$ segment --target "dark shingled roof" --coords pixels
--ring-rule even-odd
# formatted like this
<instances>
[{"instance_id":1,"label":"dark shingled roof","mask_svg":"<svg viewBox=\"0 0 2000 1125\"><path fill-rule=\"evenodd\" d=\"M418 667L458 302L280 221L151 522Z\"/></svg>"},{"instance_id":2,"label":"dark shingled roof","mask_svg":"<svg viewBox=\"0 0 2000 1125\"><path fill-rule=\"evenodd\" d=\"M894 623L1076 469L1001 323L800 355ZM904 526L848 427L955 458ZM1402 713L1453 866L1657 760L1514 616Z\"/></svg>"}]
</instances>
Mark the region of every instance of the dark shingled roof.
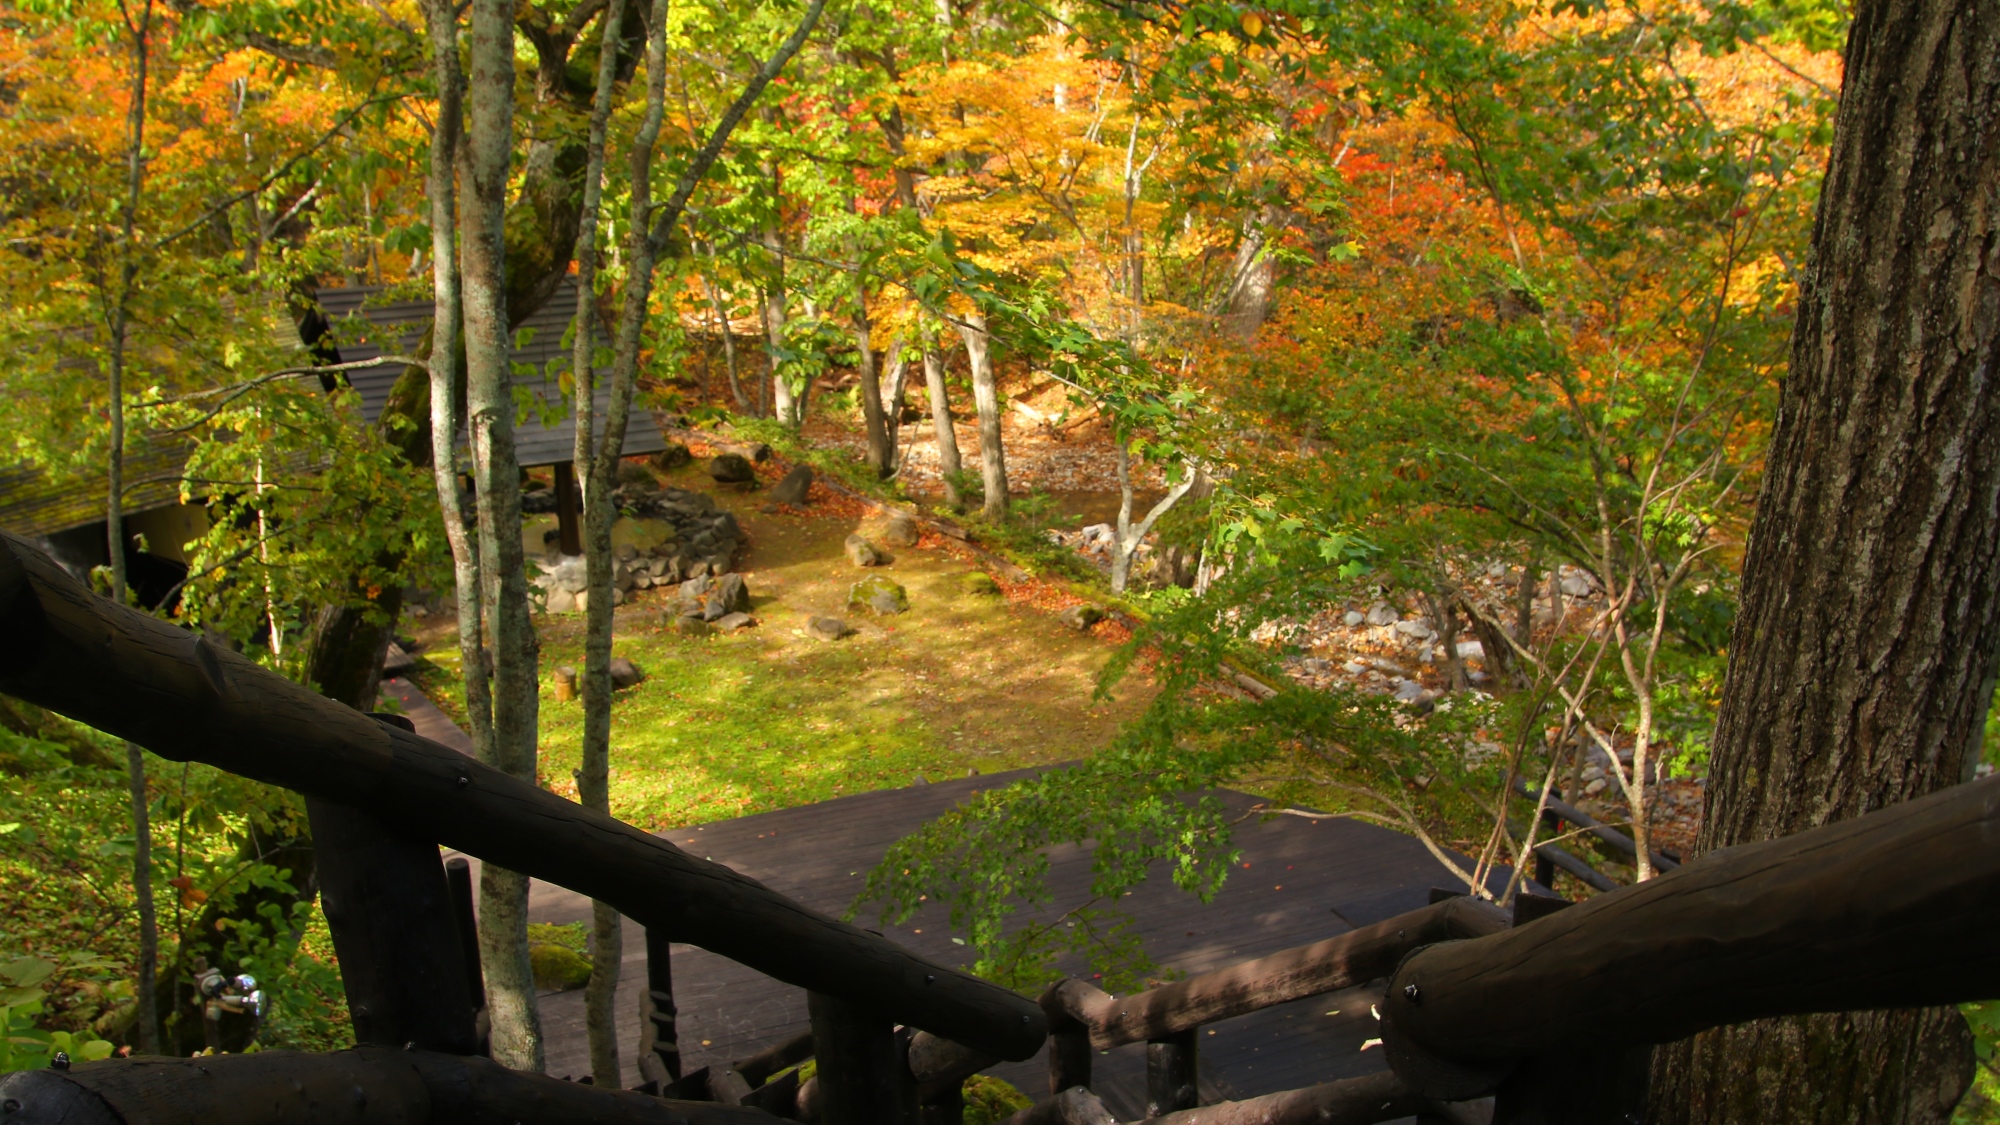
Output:
<instances>
[{"instance_id":1,"label":"dark shingled roof","mask_svg":"<svg viewBox=\"0 0 2000 1125\"><path fill-rule=\"evenodd\" d=\"M27 464L0 468L0 530L23 536L41 536L105 520L107 479L102 471L87 476L52 479L41 469ZM184 438L149 439L135 436L126 452L124 472L126 484L123 507L127 513L177 504L184 466L193 446Z\"/></svg>"},{"instance_id":2,"label":"dark shingled roof","mask_svg":"<svg viewBox=\"0 0 2000 1125\"><path fill-rule=\"evenodd\" d=\"M565 278L549 301L517 328L511 358L516 388L525 388L541 402L541 408L517 417L515 437L518 461L529 468L572 460L576 428L556 381L568 367L569 353L562 343L575 307L575 279ZM412 355L429 324L433 307L428 299L413 301L384 300L381 286L319 290L318 301L332 325L332 341L338 347L341 363L368 359L387 354ZM366 420L374 424L403 368L393 363L350 370L345 374L362 399ZM651 412L639 407L630 414L623 445L624 455L642 455L664 450L666 443ZM597 380L594 415L599 435L609 406L609 387L604 379ZM543 415L557 418L545 424Z\"/></svg>"}]
</instances>

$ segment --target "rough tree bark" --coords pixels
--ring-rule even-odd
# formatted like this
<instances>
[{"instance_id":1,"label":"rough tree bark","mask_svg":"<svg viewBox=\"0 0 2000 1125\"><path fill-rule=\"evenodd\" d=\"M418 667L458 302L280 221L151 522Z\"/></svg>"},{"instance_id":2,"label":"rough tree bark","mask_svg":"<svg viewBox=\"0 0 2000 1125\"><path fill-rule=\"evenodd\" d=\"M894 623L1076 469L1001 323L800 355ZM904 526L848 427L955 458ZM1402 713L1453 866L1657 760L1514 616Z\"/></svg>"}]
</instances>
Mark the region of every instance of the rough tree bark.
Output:
<instances>
[{"instance_id":1,"label":"rough tree bark","mask_svg":"<svg viewBox=\"0 0 2000 1125\"><path fill-rule=\"evenodd\" d=\"M990 518L1005 516L1008 506L1008 490L1001 427L1001 411L996 378L990 355L990 335L983 313L973 309L957 321L958 330L967 352L979 425L981 466L984 495L982 513Z\"/></svg>"},{"instance_id":2,"label":"rough tree bark","mask_svg":"<svg viewBox=\"0 0 2000 1125\"><path fill-rule=\"evenodd\" d=\"M878 367L878 357L873 347L864 268L858 265L853 274L854 299L854 336L858 353L860 393L866 436L866 462L879 478L888 478L894 471L894 453L884 406Z\"/></svg>"},{"instance_id":3,"label":"rough tree bark","mask_svg":"<svg viewBox=\"0 0 2000 1125\"><path fill-rule=\"evenodd\" d=\"M1959 783L1972 771L2000 644L2000 382L1993 367L2000 328L2000 7L1985 0L1861 0L1847 41L1845 83L1762 494L1744 563L1743 595L1715 740L1700 852L1798 832ZM1966 1085L1972 1064L1966 1028L1955 1010L1933 1009L1789 1019L1715 1030L1656 1052L1650 1115L1657 1122L1943 1122Z\"/></svg>"},{"instance_id":4,"label":"rough tree bark","mask_svg":"<svg viewBox=\"0 0 2000 1125\"><path fill-rule=\"evenodd\" d=\"M520 480L513 433L504 224L513 139L514 35L511 5L498 0L476 0L472 5L467 102L470 113L458 178L466 197L459 209L463 318L467 372L467 408L475 472L484 606L493 638L493 765L518 778L534 781L537 749L537 639L530 619L520 526ZM515 1070L541 1071L543 1053L527 939L528 882L523 876L490 864L482 866L480 939L495 1060Z\"/></svg>"}]
</instances>

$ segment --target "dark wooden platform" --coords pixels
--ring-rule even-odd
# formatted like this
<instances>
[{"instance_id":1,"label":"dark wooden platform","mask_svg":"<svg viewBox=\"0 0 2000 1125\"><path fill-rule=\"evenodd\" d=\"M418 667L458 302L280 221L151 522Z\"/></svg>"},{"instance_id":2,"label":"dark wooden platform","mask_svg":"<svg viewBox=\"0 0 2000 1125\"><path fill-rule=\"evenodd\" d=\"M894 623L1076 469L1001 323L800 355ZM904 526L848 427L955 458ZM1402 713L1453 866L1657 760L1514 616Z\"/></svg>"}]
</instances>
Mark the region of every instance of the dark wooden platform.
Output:
<instances>
[{"instance_id":1,"label":"dark wooden platform","mask_svg":"<svg viewBox=\"0 0 2000 1125\"><path fill-rule=\"evenodd\" d=\"M1448 872L1413 838L1361 823L1283 818L1244 821L1235 831L1243 859L1213 903L1204 905L1162 880L1141 886L1128 901L1157 960L1176 969L1197 973L1332 935L1425 905L1431 887L1453 885ZM1007 774L869 793L670 833L673 843L734 868L818 909L837 915L849 907L867 872L891 843L972 793L1022 775ZM1214 1026L1201 1037L1203 1100L1254 1096L1384 1069L1379 1048L1363 1048L1377 1034L1369 989L1308 999ZM739 1059L806 1029L804 993L704 950L676 945L674 970L683 1055L689 1068ZM580 1076L589 1070L583 1023L583 992L575 991L541 998L549 1074ZM1121 1119L1141 1116L1144 1047L1136 1044L1099 1057L1094 1087ZM635 1084L644 944L638 927L628 922L618 1005L629 1034L621 1056L623 1085ZM965 948L952 944L941 910L932 909L897 927L884 926L869 912L857 920L948 964L965 963ZM564 923L588 919L589 902L573 892L537 882L533 888L532 918ZM1052 855L1051 885L1080 899L1089 877L1088 855L1075 848ZM1047 1088L1045 1061L997 1066L992 1072L1037 1096ZM1230 806L1248 811L1252 798L1225 792Z\"/></svg>"}]
</instances>

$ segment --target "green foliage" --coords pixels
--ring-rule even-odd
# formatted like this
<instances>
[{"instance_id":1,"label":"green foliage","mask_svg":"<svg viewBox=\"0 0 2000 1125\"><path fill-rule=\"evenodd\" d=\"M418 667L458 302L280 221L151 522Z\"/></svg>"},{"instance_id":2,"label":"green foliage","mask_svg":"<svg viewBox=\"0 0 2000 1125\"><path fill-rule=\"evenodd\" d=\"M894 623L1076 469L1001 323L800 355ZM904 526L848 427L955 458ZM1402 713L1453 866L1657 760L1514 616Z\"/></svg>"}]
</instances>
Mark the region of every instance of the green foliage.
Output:
<instances>
[{"instance_id":1,"label":"green foliage","mask_svg":"<svg viewBox=\"0 0 2000 1125\"><path fill-rule=\"evenodd\" d=\"M1976 1062L1972 1085L1953 1113L1952 1125L1993 1125L2000 1120L2000 1000L1959 1005L1973 1034Z\"/></svg>"},{"instance_id":2,"label":"green foliage","mask_svg":"<svg viewBox=\"0 0 2000 1125\"><path fill-rule=\"evenodd\" d=\"M554 991L568 991L583 987L590 978L594 965L587 952L587 938L583 923L564 924L534 923L529 926L529 945L530 961L538 988Z\"/></svg>"}]
</instances>

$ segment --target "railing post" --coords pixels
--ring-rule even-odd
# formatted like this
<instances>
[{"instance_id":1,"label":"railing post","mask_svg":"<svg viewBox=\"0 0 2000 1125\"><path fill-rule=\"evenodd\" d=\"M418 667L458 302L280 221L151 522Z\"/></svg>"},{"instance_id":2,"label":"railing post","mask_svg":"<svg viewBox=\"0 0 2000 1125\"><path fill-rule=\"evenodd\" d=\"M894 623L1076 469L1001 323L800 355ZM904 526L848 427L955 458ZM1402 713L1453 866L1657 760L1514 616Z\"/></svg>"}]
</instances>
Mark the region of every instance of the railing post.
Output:
<instances>
[{"instance_id":1,"label":"railing post","mask_svg":"<svg viewBox=\"0 0 2000 1125\"><path fill-rule=\"evenodd\" d=\"M656 1082L660 1088L680 1079L683 1073L678 1045L671 959L671 943L666 933L655 927L645 929L645 944L647 959L647 986L641 997L642 1020L640 1068L642 1080Z\"/></svg>"},{"instance_id":2,"label":"railing post","mask_svg":"<svg viewBox=\"0 0 2000 1125\"><path fill-rule=\"evenodd\" d=\"M1553 861L1538 851L1535 855L1534 881L1544 887L1554 889L1555 869ZM1543 838L1550 838L1561 835L1561 820L1552 810L1544 809L1541 814Z\"/></svg>"},{"instance_id":3,"label":"railing post","mask_svg":"<svg viewBox=\"0 0 2000 1125\"><path fill-rule=\"evenodd\" d=\"M820 993L807 994L817 1062L821 1125L914 1125L917 1119L916 1084L906 1061L906 1045L900 1043L888 1019L861 1006Z\"/></svg>"},{"instance_id":4,"label":"railing post","mask_svg":"<svg viewBox=\"0 0 2000 1125\"><path fill-rule=\"evenodd\" d=\"M1146 1041L1147 1076L1146 1080L1147 1116L1154 1117L1199 1106L1197 1075L1197 1028Z\"/></svg>"},{"instance_id":5,"label":"railing post","mask_svg":"<svg viewBox=\"0 0 2000 1125\"><path fill-rule=\"evenodd\" d=\"M451 893L436 843L404 832L359 809L310 798L307 807L315 848L323 906L335 944L358 1044L425 1049L461 1055L475 1054L478 1048L461 935L453 913ZM383 719L401 727L408 722L392 715Z\"/></svg>"},{"instance_id":6,"label":"railing post","mask_svg":"<svg viewBox=\"0 0 2000 1125\"><path fill-rule=\"evenodd\" d=\"M1059 982L1045 991L1038 1001L1044 1012L1050 1030L1048 1046L1049 1060L1049 1093L1052 1097L1075 1087L1089 1088L1092 1081L1093 1052L1090 1027L1073 1013L1067 999L1071 992L1081 991L1100 1001L1109 1000L1090 986L1070 978Z\"/></svg>"}]
</instances>

